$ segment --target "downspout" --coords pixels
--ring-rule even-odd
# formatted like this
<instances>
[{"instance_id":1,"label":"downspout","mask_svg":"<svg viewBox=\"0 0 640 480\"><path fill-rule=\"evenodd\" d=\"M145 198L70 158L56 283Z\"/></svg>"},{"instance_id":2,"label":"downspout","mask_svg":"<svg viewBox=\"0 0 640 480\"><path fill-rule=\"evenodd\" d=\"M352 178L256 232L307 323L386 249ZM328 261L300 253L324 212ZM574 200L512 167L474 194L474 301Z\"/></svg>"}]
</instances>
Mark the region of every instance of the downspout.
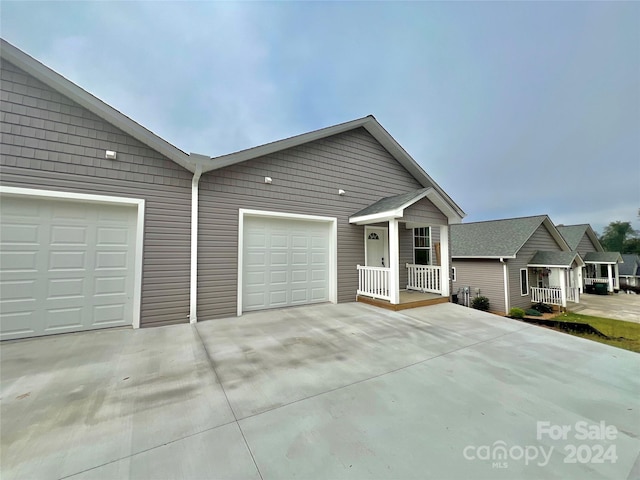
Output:
<instances>
[{"instance_id":1,"label":"downspout","mask_svg":"<svg viewBox=\"0 0 640 480\"><path fill-rule=\"evenodd\" d=\"M509 288L508 281L508 270L506 261L501 256L500 261L503 265L503 279L505 299L505 314L509 314L510 309L509 306L509 296L508 292Z\"/></svg>"},{"instance_id":2,"label":"downspout","mask_svg":"<svg viewBox=\"0 0 640 480\"><path fill-rule=\"evenodd\" d=\"M202 166L197 164L192 180L192 190L191 219L191 257L190 280L190 306L189 320L192 325L197 322L197 274L198 252L198 194L199 182L202 172Z\"/></svg>"}]
</instances>

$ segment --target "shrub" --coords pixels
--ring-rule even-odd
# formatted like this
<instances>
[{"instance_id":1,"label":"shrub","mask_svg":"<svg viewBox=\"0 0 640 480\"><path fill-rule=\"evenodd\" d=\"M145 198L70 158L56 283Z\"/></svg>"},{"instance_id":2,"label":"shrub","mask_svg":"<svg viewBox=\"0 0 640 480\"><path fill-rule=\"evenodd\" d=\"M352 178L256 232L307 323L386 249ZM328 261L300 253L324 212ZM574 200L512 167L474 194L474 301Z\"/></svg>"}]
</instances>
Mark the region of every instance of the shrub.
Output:
<instances>
[{"instance_id":1,"label":"shrub","mask_svg":"<svg viewBox=\"0 0 640 480\"><path fill-rule=\"evenodd\" d=\"M488 311L489 309L489 300L487 297L483 296L477 296L472 300L471 305L472 308L477 309L483 311Z\"/></svg>"},{"instance_id":2,"label":"shrub","mask_svg":"<svg viewBox=\"0 0 640 480\"><path fill-rule=\"evenodd\" d=\"M527 309L526 311L525 309L525 314L529 316L542 316L542 312L541 314L538 310L532 309Z\"/></svg>"},{"instance_id":3,"label":"shrub","mask_svg":"<svg viewBox=\"0 0 640 480\"><path fill-rule=\"evenodd\" d=\"M538 304L534 304L532 308L536 310L541 313L552 313L553 311L553 307L549 305L542 303L536 303Z\"/></svg>"},{"instance_id":4,"label":"shrub","mask_svg":"<svg viewBox=\"0 0 640 480\"><path fill-rule=\"evenodd\" d=\"M513 318L520 319L524 318L525 312L523 309L519 308L511 308L509 314L509 316Z\"/></svg>"}]
</instances>

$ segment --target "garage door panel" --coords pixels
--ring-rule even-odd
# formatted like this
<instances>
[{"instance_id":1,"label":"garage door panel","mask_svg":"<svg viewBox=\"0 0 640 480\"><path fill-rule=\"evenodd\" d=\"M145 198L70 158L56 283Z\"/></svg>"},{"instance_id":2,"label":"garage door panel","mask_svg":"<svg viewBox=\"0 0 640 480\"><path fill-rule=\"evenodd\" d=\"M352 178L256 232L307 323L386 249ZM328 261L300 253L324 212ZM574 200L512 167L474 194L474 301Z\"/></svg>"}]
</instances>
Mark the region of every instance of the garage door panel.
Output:
<instances>
[{"instance_id":1,"label":"garage door panel","mask_svg":"<svg viewBox=\"0 0 640 480\"><path fill-rule=\"evenodd\" d=\"M2 226L0 268L1 287L0 294L0 338L7 339L93 329L107 326L132 324L133 318L133 287L137 213L136 208L61 200L4 196L0 205Z\"/></svg>"},{"instance_id":2,"label":"garage door panel","mask_svg":"<svg viewBox=\"0 0 640 480\"><path fill-rule=\"evenodd\" d=\"M243 297L242 302L244 311L273 308L317 302L329 301L329 234L331 227L328 222L316 222L300 220L247 216L244 220L243 265ZM260 260L265 262L256 262L257 255L263 255Z\"/></svg>"}]
</instances>

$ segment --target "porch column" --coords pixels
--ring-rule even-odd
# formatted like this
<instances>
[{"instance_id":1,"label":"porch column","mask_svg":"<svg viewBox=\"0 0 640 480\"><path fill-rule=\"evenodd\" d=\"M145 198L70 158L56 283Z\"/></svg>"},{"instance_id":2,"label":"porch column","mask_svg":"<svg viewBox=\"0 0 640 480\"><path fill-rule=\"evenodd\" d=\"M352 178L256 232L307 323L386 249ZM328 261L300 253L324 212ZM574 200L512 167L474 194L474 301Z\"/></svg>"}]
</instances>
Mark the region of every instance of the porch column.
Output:
<instances>
[{"instance_id":1,"label":"porch column","mask_svg":"<svg viewBox=\"0 0 640 480\"><path fill-rule=\"evenodd\" d=\"M390 269L389 276L389 286L390 304L399 304L399 246L398 223L398 219L389 220L389 265Z\"/></svg>"},{"instance_id":2,"label":"porch column","mask_svg":"<svg viewBox=\"0 0 640 480\"><path fill-rule=\"evenodd\" d=\"M620 289L619 278L619 266L617 262L614 266L615 282L614 286L618 288L618 290Z\"/></svg>"},{"instance_id":3,"label":"porch column","mask_svg":"<svg viewBox=\"0 0 640 480\"><path fill-rule=\"evenodd\" d=\"M559 275L561 294L561 303L563 308L566 308L567 300L567 287L566 276L565 272L559 269Z\"/></svg>"},{"instance_id":4,"label":"porch column","mask_svg":"<svg viewBox=\"0 0 640 480\"><path fill-rule=\"evenodd\" d=\"M444 297L449 297L450 293L450 268L449 238L448 225L440 225L440 241L441 273L441 295Z\"/></svg>"},{"instance_id":5,"label":"porch column","mask_svg":"<svg viewBox=\"0 0 640 480\"><path fill-rule=\"evenodd\" d=\"M613 281L612 268L611 264L607 264L608 282L608 290L611 294L613 291Z\"/></svg>"}]
</instances>

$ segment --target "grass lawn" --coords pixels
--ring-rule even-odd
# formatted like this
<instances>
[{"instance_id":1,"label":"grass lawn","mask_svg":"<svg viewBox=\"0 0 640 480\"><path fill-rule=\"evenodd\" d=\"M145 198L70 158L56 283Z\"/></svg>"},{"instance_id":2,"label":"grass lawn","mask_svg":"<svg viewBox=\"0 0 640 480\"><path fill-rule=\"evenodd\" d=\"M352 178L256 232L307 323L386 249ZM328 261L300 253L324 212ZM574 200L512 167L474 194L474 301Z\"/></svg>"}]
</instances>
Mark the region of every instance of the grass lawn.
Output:
<instances>
[{"instance_id":1,"label":"grass lawn","mask_svg":"<svg viewBox=\"0 0 640 480\"><path fill-rule=\"evenodd\" d=\"M555 316L553 320L588 324L595 328L610 338L606 339L596 335L571 332L571 334L592 340L636 352L640 353L640 324L636 323L599 317L589 316L569 312Z\"/></svg>"}]
</instances>

